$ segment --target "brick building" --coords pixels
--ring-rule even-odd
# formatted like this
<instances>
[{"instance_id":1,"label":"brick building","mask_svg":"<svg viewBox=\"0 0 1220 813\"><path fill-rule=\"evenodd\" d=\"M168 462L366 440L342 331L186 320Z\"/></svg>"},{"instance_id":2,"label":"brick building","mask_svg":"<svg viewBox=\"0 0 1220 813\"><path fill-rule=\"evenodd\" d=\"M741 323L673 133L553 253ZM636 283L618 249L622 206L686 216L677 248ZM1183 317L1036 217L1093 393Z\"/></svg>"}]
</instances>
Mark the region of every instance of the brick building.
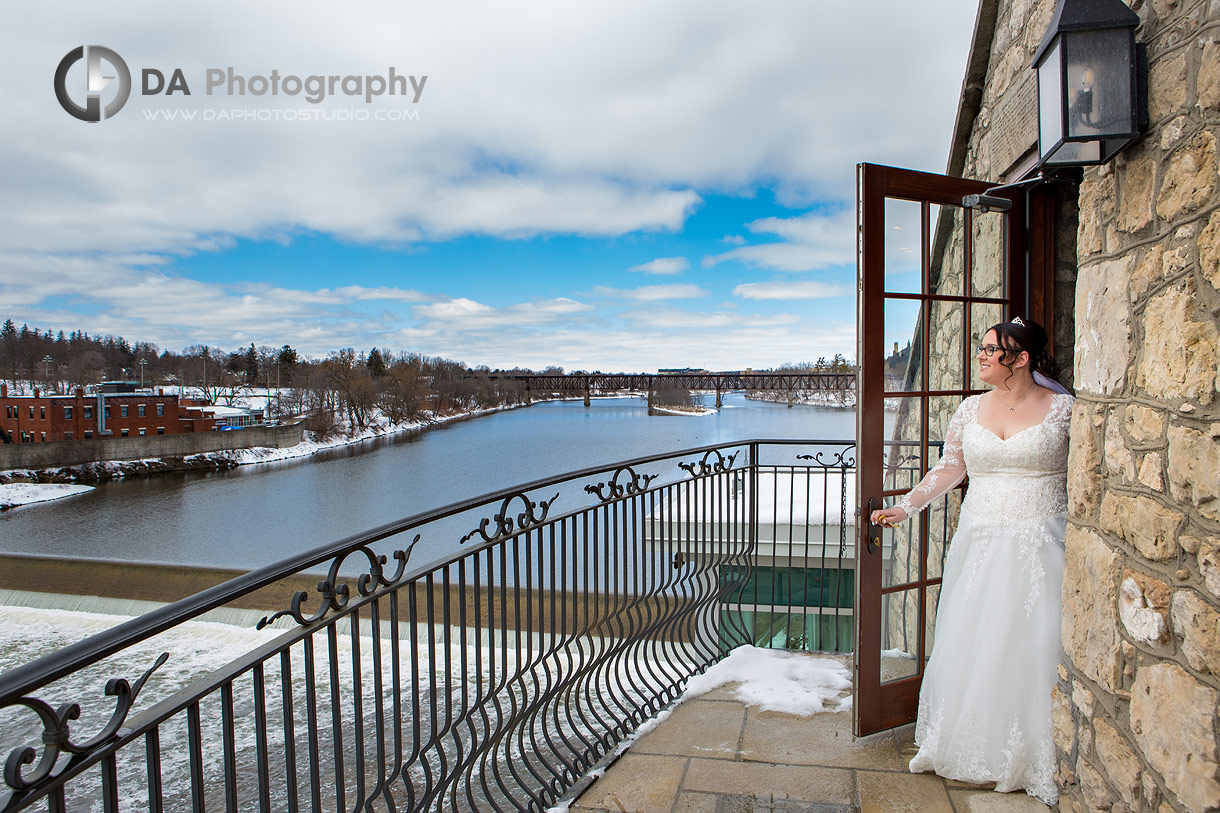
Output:
<instances>
[{"instance_id":1,"label":"brick building","mask_svg":"<svg viewBox=\"0 0 1220 813\"><path fill-rule=\"evenodd\" d=\"M35 389L32 396L9 396L7 385L0 384L0 443L30 443L106 437L131 437L213 431L217 425L215 417L202 411L206 404L165 394L163 390L139 390L131 385L109 383L87 396L83 388L77 388L72 395L47 395Z\"/></svg>"}]
</instances>

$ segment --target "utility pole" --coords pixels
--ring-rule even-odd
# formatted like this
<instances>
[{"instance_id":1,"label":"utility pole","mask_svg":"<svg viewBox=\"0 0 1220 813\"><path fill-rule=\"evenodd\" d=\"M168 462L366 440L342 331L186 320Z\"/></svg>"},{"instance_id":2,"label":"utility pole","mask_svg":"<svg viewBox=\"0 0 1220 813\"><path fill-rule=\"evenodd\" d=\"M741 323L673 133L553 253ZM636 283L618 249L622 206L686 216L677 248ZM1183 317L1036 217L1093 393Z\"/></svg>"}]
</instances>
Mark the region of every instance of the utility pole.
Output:
<instances>
[{"instance_id":1,"label":"utility pole","mask_svg":"<svg viewBox=\"0 0 1220 813\"><path fill-rule=\"evenodd\" d=\"M145 366L147 363L147 358L141 358L138 362L140 369L140 386L142 390L144 387L144 376Z\"/></svg>"},{"instance_id":2,"label":"utility pole","mask_svg":"<svg viewBox=\"0 0 1220 813\"><path fill-rule=\"evenodd\" d=\"M47 353L42 360L44 367L44 382L48 389L50 385L49 376L49 367L53 360L51 356Z\"/></svg>"}]
</instances>

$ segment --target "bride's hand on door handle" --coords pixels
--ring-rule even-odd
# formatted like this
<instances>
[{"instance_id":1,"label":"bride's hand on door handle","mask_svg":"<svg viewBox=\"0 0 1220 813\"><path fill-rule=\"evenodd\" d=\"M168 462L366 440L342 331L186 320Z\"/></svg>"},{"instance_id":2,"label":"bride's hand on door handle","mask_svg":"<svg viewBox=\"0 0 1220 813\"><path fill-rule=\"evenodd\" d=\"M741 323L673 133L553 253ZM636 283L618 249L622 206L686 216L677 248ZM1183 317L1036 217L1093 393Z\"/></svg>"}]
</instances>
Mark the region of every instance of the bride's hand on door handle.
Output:
<instances>
[{"instance_id":1,"label":"bride's hand on door handle","mask_svg":"<svg viewBox=\"0 0 1220 813\"><path fill-rule=\"evenodd\" d=\"M908 514L901 508L895 506L893 507L879 509L872 511L870 515L870 523L892 528L906 519Z\"/></svg>"}]
</instances>

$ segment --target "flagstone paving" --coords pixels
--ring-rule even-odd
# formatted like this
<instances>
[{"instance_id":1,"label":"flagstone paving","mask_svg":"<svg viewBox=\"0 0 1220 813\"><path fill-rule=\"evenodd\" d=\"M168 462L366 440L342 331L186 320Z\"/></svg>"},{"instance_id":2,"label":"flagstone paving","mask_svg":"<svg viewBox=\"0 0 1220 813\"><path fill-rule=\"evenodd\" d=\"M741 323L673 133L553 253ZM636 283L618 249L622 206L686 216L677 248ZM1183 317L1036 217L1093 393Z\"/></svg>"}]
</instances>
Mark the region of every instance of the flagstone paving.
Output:
<instances>
[{"instance_id":1,"label":"flagstone paving","mask_svg":"<svg viewBox=\"0 0 1220 813\"><path fill-rule=\"evenodd\" d=\"M670 717L636 742L570 805L572 813L611 811L615 813L882 813L925 811L932 813L1044 813L1048 807L1022 793L998 794L984 787L946 780L930 774L911 775L906 769L914 750L912 725L862 738L852 737L849 713L824 713L806 717L768 711L737 701L731 684L677 706Z\"/></svg>"}]
</instances>

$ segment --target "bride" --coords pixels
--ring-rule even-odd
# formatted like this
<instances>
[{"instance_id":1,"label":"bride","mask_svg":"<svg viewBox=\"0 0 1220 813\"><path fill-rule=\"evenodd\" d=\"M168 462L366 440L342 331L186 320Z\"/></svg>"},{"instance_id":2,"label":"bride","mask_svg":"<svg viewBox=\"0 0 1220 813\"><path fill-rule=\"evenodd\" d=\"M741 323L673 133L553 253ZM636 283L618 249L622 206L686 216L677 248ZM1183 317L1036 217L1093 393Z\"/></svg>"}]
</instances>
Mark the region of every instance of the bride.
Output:
<instances>
[{"instance_id":1,"label":"bride","mask_svg":"<svg viewBox=\"0 0 1220 813\"><path fill-rule=\"evenodd\" d=\"M940 461L896 506L872 512L871 521L890 526L911 517L970 475L968 488L945 564L933 645L921 686L915 740L919 750L909 765L912 772L934 771L944 777L979 784L994 782L998 792L1020 789L1050 805L1057 801L1051 728L1051 695L1060 653L1061 588L1063 575L1068 431L1073 398L1051 379L1058 372L1046 349L1047 333L1037 324L1019 319L991 327L977 351L980 378L993 389L965 399L951 420Z\"/></svg>"}]
</instances>

